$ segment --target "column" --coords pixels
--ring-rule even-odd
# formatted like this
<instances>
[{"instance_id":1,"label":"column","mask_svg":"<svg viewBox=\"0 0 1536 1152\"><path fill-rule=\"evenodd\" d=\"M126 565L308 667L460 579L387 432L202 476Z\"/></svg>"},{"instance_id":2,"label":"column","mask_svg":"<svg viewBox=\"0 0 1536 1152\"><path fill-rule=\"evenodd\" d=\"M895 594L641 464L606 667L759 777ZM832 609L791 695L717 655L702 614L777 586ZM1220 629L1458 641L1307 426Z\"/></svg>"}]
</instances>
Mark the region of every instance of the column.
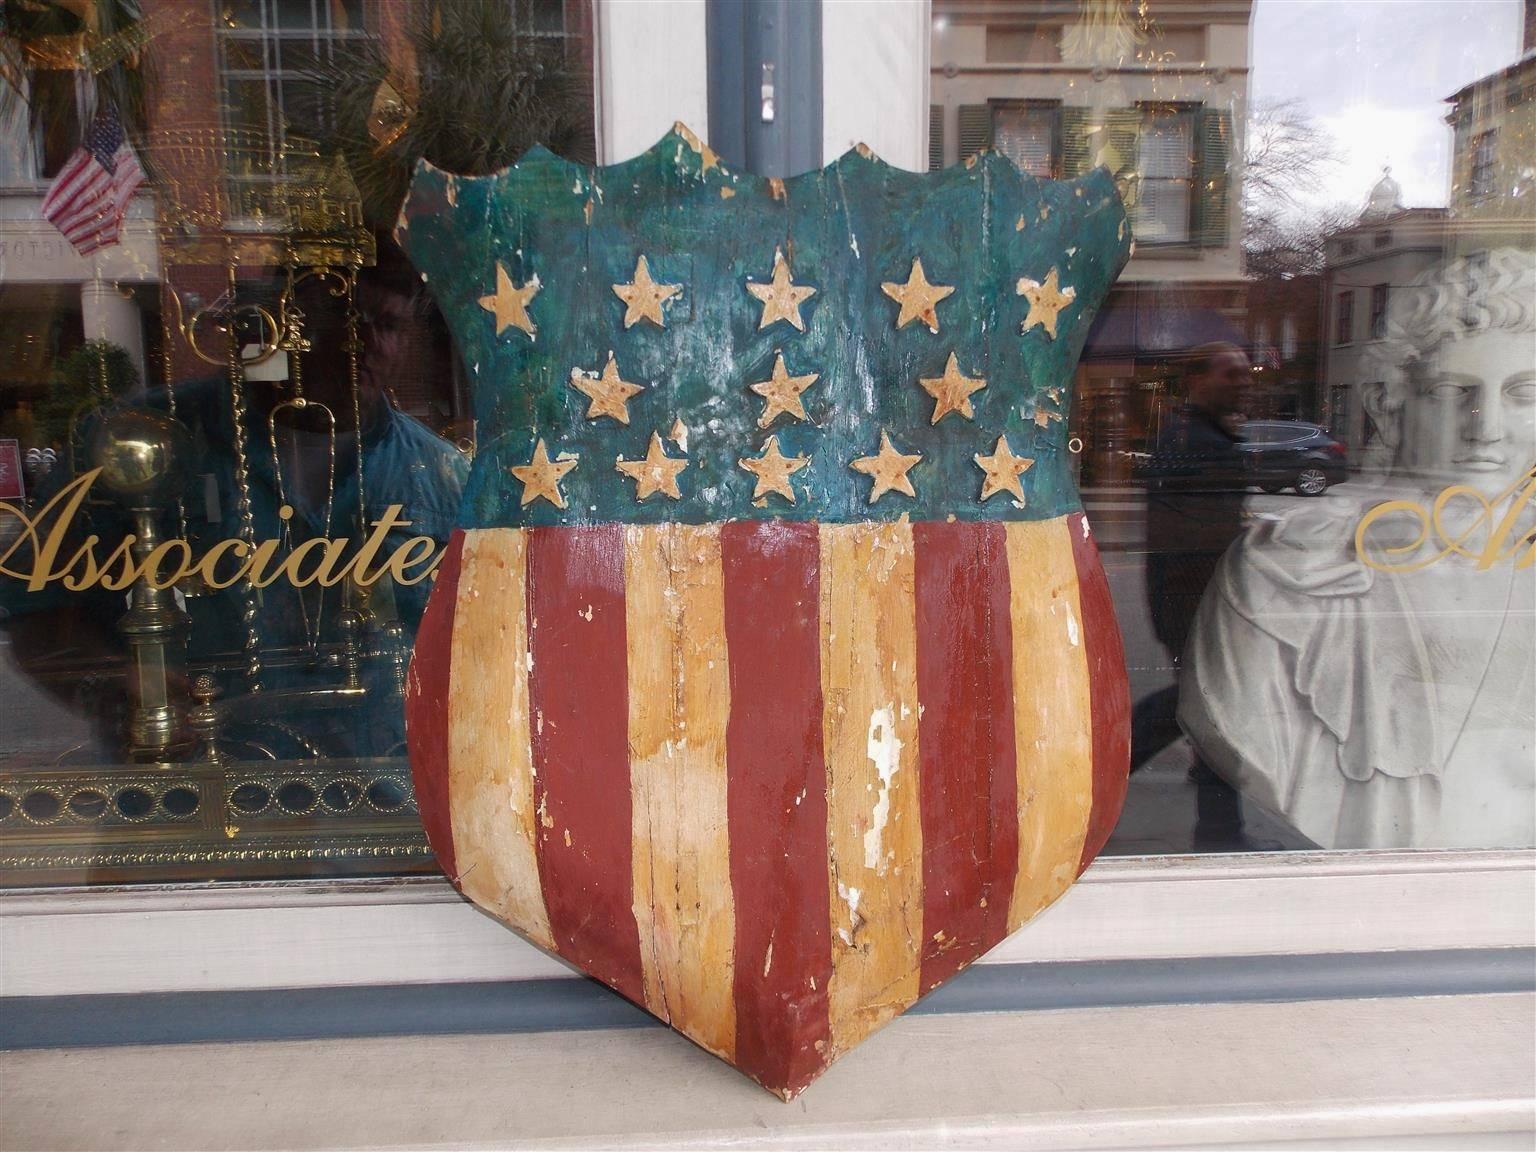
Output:
<instances>
[{"instance_id":1,"label":"column","mask_svg":"<svg viewBox=\"0 0 1536 1152\"><path fill-rule=\"evenodd\" d=\"M141 382L146 382L146 372L141 310L131 295L125 295L113 281L91 280L81 284L81 304L84 333L87 340L107 340L124 348L138 372Z\"/></svg>"}]
</instances>

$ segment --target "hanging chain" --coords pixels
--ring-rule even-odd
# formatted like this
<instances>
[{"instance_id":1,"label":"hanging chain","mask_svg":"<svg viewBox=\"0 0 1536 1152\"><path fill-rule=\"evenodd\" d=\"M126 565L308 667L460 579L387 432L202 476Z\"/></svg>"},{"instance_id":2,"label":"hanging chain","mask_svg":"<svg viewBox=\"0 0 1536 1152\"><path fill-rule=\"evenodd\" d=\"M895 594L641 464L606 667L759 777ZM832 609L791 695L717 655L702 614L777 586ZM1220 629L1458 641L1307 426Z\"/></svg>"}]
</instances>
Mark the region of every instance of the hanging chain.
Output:
<instances>
[{"instance_id":1,"label":"hanging chain","mask_svg":"<svg viewBox=\"0 0 1536 1152\"><path fill-rule=\"evenodd\" d=\"M268 415L268 435L280 508L289 508L290 515L281 518L280 536L285 549L290 556L294 550L292 533L292 506L288 496L277 432L277 416L284 408L299 411L314 409L321 413L326 426L327 444L326 492L321 537L329 540L334 515L337 438L335 414L329 406L306 399L304 394L302 354L310 345L303 335L304 314L293 302L295 285L294 266L290 263L287 270L288 286L281 314L282 333L280 345L288 357L292 398L274 405ZM314 618L312 622L302 588L295 587L305 635L306 646L312 659L318 660L325 601L325 585L316 580L317 590Z\"/></svg>"},{"instance_id":2,"label":"hanging chain","mask_svg":"<svg viewBox=\"0 0 1536 1152\"><path fill-rule=\"evenodd\" d=\"M253 556L256 548L247 450L245 440L246 416L245 378L240 346L235 324L235 306L237 285L236 266L232 263L227 266L229 303L227 331L228 339L228 370L230 387L233 449L239 536ZM259 593L248 574L239 581L238 588L242 603L243 648L246 662L245 675L249 692L261 691L262 662L257 624Z\"/></svg>"},{"instance_id":3,"label":"hanging chain","mask_svg":"<svg viewBox=\"0 0 1536 1152\"><path fill-rule=\"evenodd\" d=\"M170 319L166 302L162 295L160 314L161 322L162 374L163 388L166 399L167 413L173 421L178 418L172 354L173 345ZM188 543L185 491L178 491L175 501L177 528L177 538L184 543ZM174 298L175 288L171 282L170 269L166 268L165 273L166 288Z\"/></svg>"},{"instance_id":4,"label":"hanging chain","mask_svg":"<svg viewBox=\"0 0 1536 1152\"><path fill-rule=\"evenodd\" d=\"M360 318L356 303L357 266L348 266L344 272L346 317L346 335L349 381L353 414L355 473L357 486L358 526L358 539L365 539L368 531L364 469L364 434L361 422L360 375L360 356L362 349L359 326Z\"/></svg>"}]
</instances>

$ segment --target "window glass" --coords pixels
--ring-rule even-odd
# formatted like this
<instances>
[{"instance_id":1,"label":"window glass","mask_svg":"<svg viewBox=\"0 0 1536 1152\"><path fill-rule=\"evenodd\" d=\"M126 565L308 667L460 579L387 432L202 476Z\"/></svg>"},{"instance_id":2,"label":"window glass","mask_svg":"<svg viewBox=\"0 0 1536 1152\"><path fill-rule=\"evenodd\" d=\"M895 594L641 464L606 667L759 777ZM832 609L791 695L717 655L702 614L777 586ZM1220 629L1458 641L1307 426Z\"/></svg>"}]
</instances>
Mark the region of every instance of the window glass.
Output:
<instances>
[{"instance_id":1,"label":"window glass","mask_svg":"<svg viewBox=\"0 0 1536 1152\"><path fill-rule=\"evenodd\" d=\"M584 0L217 0L191 4L0 0L0 886L430 870L402 742L400 687L428 588L477 446L467 366L390 231L417 161L459 172L494 172L537 141L578 162L594 158L592 6ZM1084 338L1067 415L1074 472L1109 571L1133 692L1132 787L1110 852L1521 846L1536 841L1536 566L1531 565L1536 447L1535 19L1520 0L1343 5L1321 0L934 0L927 115L930 168L953 166L990 147L1036 177L1071 180L1103 166L1122 195L1136 249Z\"/></svg>"},{"instance_id":2,"label":"window glass","mask_svg":"<svg viewBox=\"0 0 1536 1152\"><path fill-rule=\"evenodd\" d=\"M1351 343L1354 337L1354 306L1355 292L1351 289L1343 289L1338 292L1336 308L1335 342L1341 345Z\"/></svg>"},{"instance_id":3,"label":"window glass","mask_svg":"<svg viewBox=\"0 0 1536 1152\"><path fill-rule=\"evenodd\" d=\"M418 275L390 236L413 166L422 158L453 172L490 173L540 142L581 163L594 159L589 6L550 0L410 4L384 0L221 0L190 4L2 2L0 25L0 663L0 885L430 871L403 744L402 687L415 632L476 446L465 373Z\"/></svg>"},{"instance_id":4,"label":"window glass","mask_svg":"<svg viewBox=\"0 0 1536 1152\"><path fill-rule=\"evenodd\" d=\"M944 151L949 164L990 143L1018 161L1018 107L1056 102L1055 174L1069 179L1098 164L1113 172L1132 221L1136 250L1086 335L1070 425L1080 488L1109 569L1133 687L1133 780L1109 852L1531 846L1536 808L1536 488L1536 197L1531 196L1536 123L1536 15L1521 0L1363 4L1284 0L1207 4L933 0L930 101L963 129Z\"/></svg>"},{"instance_id":5,"label":"window glass","mask_svg":"<svg viewBox=\"0 0 1536 1152\"><path fill-rule=\"evenodd\" d=\"M993 147L1011 159L1023 172L1049 179L1057 169L1055 144L1058 116L1054 105L1000 106L993 115Z\"/></svg>"},{"instance_id":6,"label":"window glass","mask_svg":"<svg viewBox=\"0 0 1536 1152\"><path fill-rule=\"evenodd\" d=\"M1138 128L1135 159L1136 194L1131 213L1134 234L1141 243L1174 243L1188 241L1193 167L1190 116L1181 112L1148 112Z\"/></svg>"}]
</instances>

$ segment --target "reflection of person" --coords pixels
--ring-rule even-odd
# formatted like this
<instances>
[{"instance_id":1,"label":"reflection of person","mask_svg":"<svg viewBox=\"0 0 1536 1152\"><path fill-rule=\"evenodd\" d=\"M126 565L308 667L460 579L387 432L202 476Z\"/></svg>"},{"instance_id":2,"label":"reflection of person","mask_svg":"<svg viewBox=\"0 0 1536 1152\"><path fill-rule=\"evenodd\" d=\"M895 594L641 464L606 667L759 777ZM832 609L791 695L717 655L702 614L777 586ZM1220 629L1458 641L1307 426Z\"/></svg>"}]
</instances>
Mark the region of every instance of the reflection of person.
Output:
<instances>
[{"instance_id":1,"label":"reflection of person","mask_svg":"<svg viewBox=\"0 0 1536 1152\"><path fill-rule=\"evenodd\" d=\"M1185 401L1171 415L1156 440L1148 473L1146 586L1154 631L1176 665L1180 661L1197 606L1222 554L1241 531L1245 482L1238 433L1240 400L1251 375L1249 361L1243 350L1229 344L1212 344L1192 351L1185 370Z\"/></svg>"},{"instance_id":2,"label":"reflection of person","mask_svg":"<svg viewBox=\"0 0 1536 1152\"><path fill-rule=\"evenodd\" d=\"M1159 431L1147 470L1147 512L1145 584L1153 630L1178 675L1192 621L1222 554L1241 531L1245 482L1237 432L1242 394L1251 377L1248 356L1236 346L1219 342L1193 349L1183 367L1183 401ZM1189 776L1196 787L1197 822L1195 832L1197 843L1228 846L1242 834L1242 809L1233 790L1196 759ZM1133 709L1131 770L1140 768L1181 736L1175 718L1180 689L1178 682L1140 698Z\"/></svg>"},{"instance_id":3,"label":"reflection of person","mask_svg":"<svg viewBox=\"0 0 1536 1152\"><path fill-rule=\"evenodd\" d=\"M1356 526L1382 493L1363 504L1335 495L1258 525L1225 558L1199 613L1189 643L1179 719L1203 758L1246 794L1285 815L1299 831L1324 847L1530 846L1536 836L1536 573L1508 558L1489 566L1456 552L1434 557L1459 535L1470 552L1505 514L1523 517L1510 538L1529 530L1535 506L1518 504L1525 477L1536 464L1536 260L1530 252L1491 252L1486 268L1461 260L1416 282L1391 302L1381 354L1385 380L1365 400L1394 459L1387 488L1427 510L1450 484L1468 489L1446 503L1441 521L1414 546L1424 523L1415 515L1380 520L1393 563L1356 553Z\"/></svg>"}]
</instances>

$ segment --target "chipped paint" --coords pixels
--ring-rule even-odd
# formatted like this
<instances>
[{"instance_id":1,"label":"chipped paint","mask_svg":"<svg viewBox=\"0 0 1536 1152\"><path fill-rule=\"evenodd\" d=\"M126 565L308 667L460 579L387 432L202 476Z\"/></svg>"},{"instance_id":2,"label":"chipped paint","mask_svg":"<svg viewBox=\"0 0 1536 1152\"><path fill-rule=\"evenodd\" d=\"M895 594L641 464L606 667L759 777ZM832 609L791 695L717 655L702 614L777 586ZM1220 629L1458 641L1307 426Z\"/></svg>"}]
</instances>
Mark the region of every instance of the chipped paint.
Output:
<instances>
[{"instance_id":1,"label":"chipped paint","mask_svg":"<svg viewBox=\"0 0 1536 1152\"><path fill-rule=\"evenodd\" d=\"M902 745L896 734L894 706L888 705L871 713L868 732L867 755L874 765L879 779L879 794L871 812L871 825L864 835L864 866L884 875L887 861L882 854L882 838L890 813L892 782L900 767L900 753Z\"/></svg>"}]
</instances>

